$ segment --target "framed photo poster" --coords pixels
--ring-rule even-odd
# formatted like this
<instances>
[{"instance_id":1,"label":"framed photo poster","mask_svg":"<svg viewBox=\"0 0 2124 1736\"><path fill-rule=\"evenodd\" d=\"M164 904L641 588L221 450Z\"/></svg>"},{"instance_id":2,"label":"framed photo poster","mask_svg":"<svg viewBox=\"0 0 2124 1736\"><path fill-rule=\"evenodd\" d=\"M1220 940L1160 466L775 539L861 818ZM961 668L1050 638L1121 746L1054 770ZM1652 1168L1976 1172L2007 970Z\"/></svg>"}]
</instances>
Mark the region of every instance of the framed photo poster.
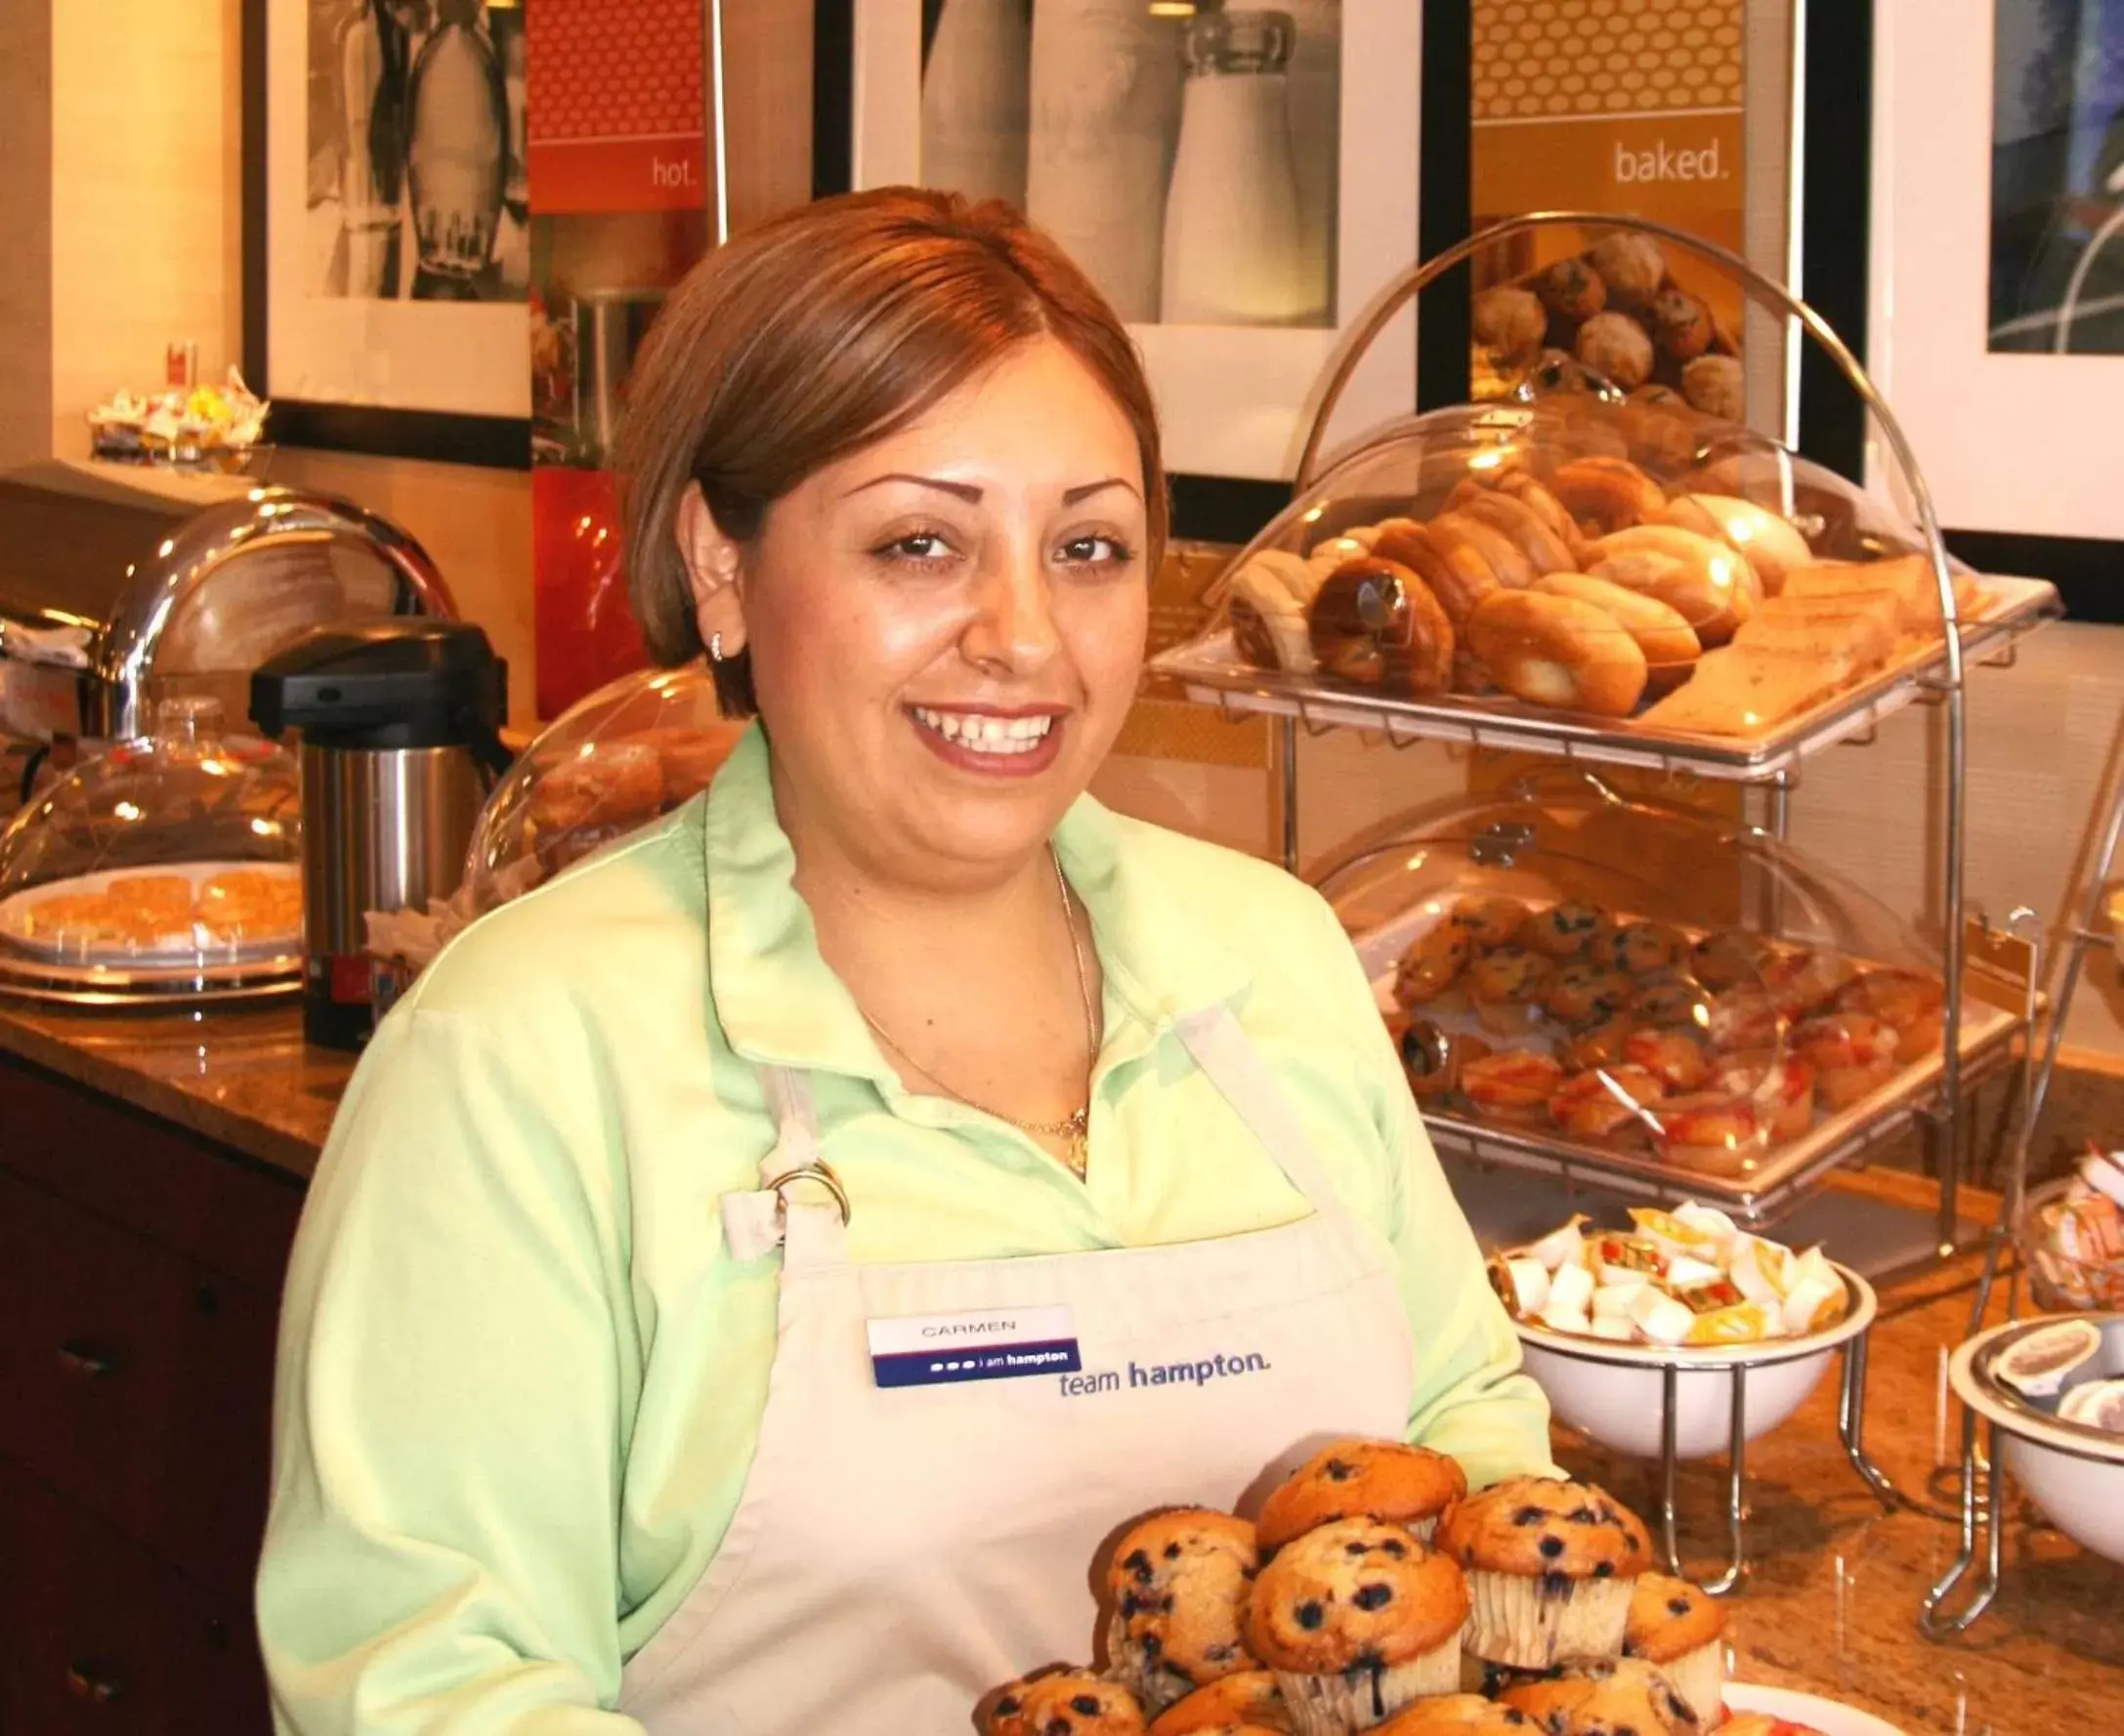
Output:
<instances>
[{"instance_id":1,"label":"framed photo poster","mask_svg":"<svg viewBox=\"0 0 2124 1736\"><path fill-rule=\"evenodd\" d=\"M1880 0L1875 19L1869 365L1913 443L1944 526L1985 536L1970 558L2064 581L2074 614L2088 614L2071 570L2092 554L2112 571L2124 531L2124 492L2114 482L2114 405L2124 387L2124 0ZM1868 449L1869 480L1890 487L1892 467L1877 439Z\"/></svg>"},{"instance_id":2,"label":"framed photo poster","mask_svg":"<svg viewBox=\"0 0 2124 1736\"><path fill-rule=\"evenodd\" d=\"M1063 244L1131 325L1160 402L1169 469L1197 477L1289 481L1312 415L1309 396L1338 341L1385 283L1417 258L1423 7L1409 0L1282 0L1274 11L1110 0L852 0L850 185L926 184L1013 202ZM1417 359L1414 310L1404 310L1378 342L1338 408L1330 444L1414 407Z\"/></svg>"},{"instance_id":3,"label":"framed photo poster","mask_svg":"<svg viewBox=\"0 0 2124 1736\"><path fill-rule=\"evenodd\" d=\"M527 94L524 9L516 0L243 0L244 363L249 385L272 400L276 441L516 468L529 463L531 392L528 309L531 252L526 180Z\"/></svg>"}]
</instances>

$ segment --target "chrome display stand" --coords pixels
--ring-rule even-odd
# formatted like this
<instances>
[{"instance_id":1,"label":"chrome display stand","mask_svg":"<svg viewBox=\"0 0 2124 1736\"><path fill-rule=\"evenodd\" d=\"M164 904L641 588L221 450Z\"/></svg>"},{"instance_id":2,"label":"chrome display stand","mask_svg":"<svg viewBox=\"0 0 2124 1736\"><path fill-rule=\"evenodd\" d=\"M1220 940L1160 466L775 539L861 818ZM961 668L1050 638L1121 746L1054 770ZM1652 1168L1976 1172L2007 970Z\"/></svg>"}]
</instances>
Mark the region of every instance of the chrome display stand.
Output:
<instances>
[{"instance_id":1,"label":"chrome display stand","mask_svg":"<svg viewBox=\"0 0 2124 1736\"><path fill-rule=\"evenodd\" d=\"M2026 1197L2029 1145L2052 1082L2066 1023L2092 948L2115 949L2118 927L2107 908L2107 890L2124 826L2124 771L2120 771L2109 793L2109 805L2079 915L2065 937L2062 972L2049 1010L2049 1025L2039 1064L2031 1041L2024 1058L2022 1102L1998 1216L1987 1237L1986 1256L1966 1334L1974 1337L1982 1328L2006 1250L2015 1243ZM1998 1448L1999 1428L1965 1404L1959 1468L1960 1550L1946 1574L1930 1589L1919 1614L1919 1629L1929 1638L1941 1641L1967 1630L1994 1602L2002 1581L2004 1478ZM2018 1319L2020 1305L2020 1262L2017 1256L2008 1277L2008 1319ZM1960 1608L1950 1612L1948 1606L1974 1570L1977 1575Z\"/></svg>"},{"instance_id":2,"label":"chrome display stand","mask_svg":"<svg viewBox=\"0 0 2124 1736\"><path fill-rule=\"evenodd\" d=\"M1252 692L1206 692L1182 674L1159 677L1189 702L1211 705L1225 715L1268 715L1270 832L1286 869L1298 871L1298 731L1317 736L1352 726L1381 730L1394 748L1439 738L1550 751L1575 763L1643 765L1765 788L1769 831L1785 837L1792 788L1805 758L1838 743L1870 741L1880 718L1904 704L1926 703L1943 710L1947 741L1941 792L1944 837L1939 868L1944 932L1942 1062L1933 1104L1919 1109L1939 1180L1936 1251L1941 1258L1960 1245L1965 1124L1970 1118L1963 1052L1967 746L1966 676L1973 661L2012 663L2021 634L2058 614L2055 591L2018 597L2003 621L1963 622L1931 492L1898 421L1856 357L1818 313L1733 252L1658 222L1581 212L1539 212L1493 224L1390 280L1340 341L1322 373L1295 480L1296 493L1316 481L1327 426L1358 365L1390 319L1444 275L1503 240L1551 228L1643 233L1721 270L1823 348L1864 403L1908 489L1933 573L1944 630L1937 658L1811 713L1807 725L1763 753L1606 729L1528 714L1485 718L1415 703L1354 704L1256 684ZM1898 1490L1869 1457L1863 1440L1868 1330L1845 1345L1839 1439L1856 1474L1883 1504L1952 1517ZM1736 1369L1726 1503L1732 1553L1710 1590L1730 1591L1745 1574L1745 1378ZM1663 1382L1661 1538L1670 1565L1678 1565L1676 1371Z\"/></svg>"}]
</instances>

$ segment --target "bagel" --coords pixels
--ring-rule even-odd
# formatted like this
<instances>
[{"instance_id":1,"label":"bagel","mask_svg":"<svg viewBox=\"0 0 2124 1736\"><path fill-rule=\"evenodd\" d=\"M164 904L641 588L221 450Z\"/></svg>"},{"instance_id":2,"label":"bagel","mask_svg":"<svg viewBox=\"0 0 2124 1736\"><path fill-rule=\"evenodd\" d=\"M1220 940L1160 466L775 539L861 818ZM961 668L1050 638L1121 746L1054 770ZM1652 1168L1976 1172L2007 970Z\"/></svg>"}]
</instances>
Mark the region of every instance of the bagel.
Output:
<instances>
[{"instance_id":1,"label":"bagel","mask_svg":"<svg viewBox=\"0 0 2124 1736\"><path fill-rule=\"evenodd\" d=\"M1433 539L1449 550L1462 545L1473 550L1500 585L1512 590L1526 587L1538 574L1539 571L1509 534L1477 518L1461 511L1447 511L1432 519L1428 527Z\"/></svg>"},{"instance_id":2,"label":"bagel","mask_svg":"<svg viewBox=\"0 0 2124 1736\"><path fill-rule=\"evenodd\" d=\"M1449 515L1477 520L1509 538L1529 565L1535 576L1575 570L1577 562L1571 548L1548 520L1531 503L1501 491L1483 488L1470 481L1463 481L1449 503Z\"/></svg>"},{"instance_id":3,"label":"bagel","mask_svg":"<svg viewBox=\"0 0 2124 1736\"><path fill-rule=\"evenodd\" d=\"M1254 667L1311 674L1318 666L1309 640L1306 612L1325 575L1296 554L1272 549L1259 551L1232 576L1228 612L1236 646Z\"/></svg>"},{"instance_id":4,"label":"bagel","mask_svg":"<svg viewBox=\"0 0 2124 1736\"><path fill-rule=\"evenodd\" d=\"M1594 536L1656 521L1667 505L1666 492L1645 472L1625 458L1591 455L1561 465L1552 478L1551 491L1576 523Z\"/></svg>"},{"instance_id":5,"label":"bagel","mask_svg":"<svg viewBox=\"0 0 2124 1736\"><path fill-rule=\"evenodd\" d=\"M1500 689L1530 703L1618 717L1629 715L1642 694L1649 674L1645 653L1614 617L1591 603L1535 591L1500 591L1485 599L1467 619L1466 644Z\"/></svg>"},{"instance_id":6,"label":"bagel","mask_svg":"<svg viewBox=\"0 0 2124 1736\"><path fill-rule=\"evenodd\" d=\"M1433 537L1428 528L1403 517L1385 520L1372 553L1379 557L1395 561L1417 573L1443 609L1458 637L1465 634L1466 621L1482 599L1499 588L1497 578L1478 549L1465 538L1448 542Z\"/></svg>"}]
</instances>

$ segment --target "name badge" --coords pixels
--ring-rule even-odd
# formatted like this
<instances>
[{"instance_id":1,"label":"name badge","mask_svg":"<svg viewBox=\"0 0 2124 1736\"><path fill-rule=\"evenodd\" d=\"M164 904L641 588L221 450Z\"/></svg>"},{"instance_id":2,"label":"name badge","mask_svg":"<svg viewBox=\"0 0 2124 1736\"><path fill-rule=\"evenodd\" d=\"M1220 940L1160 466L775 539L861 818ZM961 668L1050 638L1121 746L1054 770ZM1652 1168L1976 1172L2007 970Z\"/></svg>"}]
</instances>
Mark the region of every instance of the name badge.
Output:
<instances>
[{"instance_id":1,"label":"name badge","mask_svg":"<svg viewBox=\"0 0 2124 1736\"><path fill-rule=\"evenodd\" d=\"M932 1316L898 1317L867 1321L867 1334L876 1386L887 1388L1076 1373L1082 1366L1072 1311L1066 1304Z\"/></svg>"}]
</instances>

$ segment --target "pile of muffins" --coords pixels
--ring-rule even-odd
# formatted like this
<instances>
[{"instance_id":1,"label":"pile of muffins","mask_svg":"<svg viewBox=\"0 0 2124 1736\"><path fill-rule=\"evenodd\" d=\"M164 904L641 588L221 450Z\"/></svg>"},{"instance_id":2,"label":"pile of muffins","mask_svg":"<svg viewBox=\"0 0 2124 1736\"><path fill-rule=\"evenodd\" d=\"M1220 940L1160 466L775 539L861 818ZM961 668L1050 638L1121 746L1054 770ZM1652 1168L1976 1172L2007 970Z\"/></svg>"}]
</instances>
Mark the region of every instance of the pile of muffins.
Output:
<instances>
[{"instance_id":1,"label":"pile of muffins","mask_svg":"<svg viewBox=\"0 0 2124 1736\"><path fill-rule=\"evenodd\" d=\"M1650 1573L1650 1545L1642 1522L1597 1487L1562 1480L1512 1478L1470 1496L1459 1463L1440 1454L1393 1443L1346 1439L1322 1450L1266 1499L1257 1522L1198 1508L1154 1514L1121 1536L1105 1572L1105 1672L1059 1670L1006 1685L984 1706L988 1736L1340 1736L1363 1730L1385 1736L1609 1736L1627 1725L1639 1736L1691 1736L1742 1726L1724 1722L1724 1613L1700 1588Z\"/></svg>"},{"instance_id":2,"label":"pile of muffins","mask_svg":"<svg viewBox=\"0 0 2124 1736\"><path fill-rule=\"evenodd\" d=\"M1737 422L1745 416L1744 382L1736 336L1706 303L1674 280L1661 243L1650 235L1618 232L1582 253L1552 263L1513 282L1483 287L1472 300L1473 396L1496 397L1547 358L1568 356L1624 391L1678 391L1693 408L1716 418Z\"/></svg>"},{"instance_id":3,"label":"pile of muffins","mask_svg":"<svg viewBox=\"0 0 2124 1736\"><path fill-rule=\"evenodd\" d=\"M1427 519L1396 513L1323 535L1303 552L1269 547L1251 554L1231 575L1226 593L1234 647L1252 665L1388 698L1507 697L1532 706L1715 738L1756 737L1939 641L1942 615L1930 558L1911 552L1857 563L1817 555L1798 528L1778 513L1718 488L1716 465L1674 492L1626 452L1669 450L1674 464L1695 464L1696 418L1657 406L1626 405L1603 421L1590 398L1554 449L1581 452L1556 463L1535 445L1481 452ZM1981 609L1981 592L1964 583L1956 607L1966 616ZM1611 434L1620 451L1587 450Z\"/></svg>"},{"instance_id":4,"label":"pile of muffins","mask_svg":"<svg viewBox=\"0 0 2124 1736\"><path fill-rule=\"evenodd\" d=\"M1545 1133L1604 1150L1646 1150L1700 1174L1744 1175L1765 1147L1808 1133L1819 1112L1834 1114L1857 1104L1941 1045L1944 992L1939 978L1782 944L1744 930L1695 934L1568 898L1543 907L1504 895L1463 898L1411 944L1394 973L1390 1021L1413 1092L1427 1112L1468 1116L1494 1125Z\"/></svg>"}]
</instances>

